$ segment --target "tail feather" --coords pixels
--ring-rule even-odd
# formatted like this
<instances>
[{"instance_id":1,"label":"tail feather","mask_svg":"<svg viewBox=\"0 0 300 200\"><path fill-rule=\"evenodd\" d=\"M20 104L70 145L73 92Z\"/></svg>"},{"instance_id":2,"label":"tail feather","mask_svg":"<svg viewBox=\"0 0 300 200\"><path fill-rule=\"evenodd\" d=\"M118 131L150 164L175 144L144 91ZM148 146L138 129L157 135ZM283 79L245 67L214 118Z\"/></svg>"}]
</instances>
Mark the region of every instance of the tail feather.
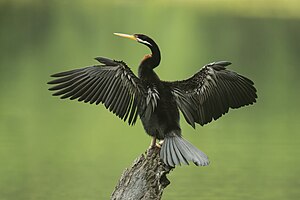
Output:
<instances>
[{"instance_id":1,"label":"tail feather","mask_svg":"<svg viewBox=\"0 0 300 200\"><path fill-rule=\"evenodd\" d=\"M181 152L178 148L178 143L177 145L176 139L175 141L172 137L171 139L174 141L171 143L174 150L173 156L174 155L175 155L177 159L175 162L180 164L178 165L181 165L181 163L188 165L188 160L183 156Z\"/></svg>"},{"instance_id":2,"label":"tail feather","mask_svg":"<svg viewBox=\"0 0 300 200\"><path fill-rule=\"evenodd\" d=\"M201 165L199 166L205 166L209 164L209 161L207 156L201 151L194 146L189 142L186 140L182 138L183 139L179 141L182 143L182 146L186 145L187 150L189 151L190 155L195 155L191 157L191 159L197 166Z\"/></svg>"},{"instance_id":3,"label":"tail feather","mask_svg":"<svg viewBox=\"0 0 300 200\"><path fill-rule=\"evenodd\" d=\"M160 156L164 162L166 164L173 167L176 165L186 164L188 165L190 160L191 161L196 165L199 166L205 166L209 164L209 161L207 156L201 151L194 146L189 142L183 138L179 136L175 135L170 136L172 137L166 137L163 144L161 149Z\"/></svg>"},{"instance_id":4,"label":"tail feather","mask_svg":"<svg viewBox=\"0 0 300 200\"><path fill-rule=\"evenodd\" d=\"M175 154L173 148L173 146L171 140L169 140L166 145L166 148L170 150L168 151L167 152L167 162L171 164L171 166L174 166L177 161L177 157L173 155Z\"/></svg>"}]
</instances>

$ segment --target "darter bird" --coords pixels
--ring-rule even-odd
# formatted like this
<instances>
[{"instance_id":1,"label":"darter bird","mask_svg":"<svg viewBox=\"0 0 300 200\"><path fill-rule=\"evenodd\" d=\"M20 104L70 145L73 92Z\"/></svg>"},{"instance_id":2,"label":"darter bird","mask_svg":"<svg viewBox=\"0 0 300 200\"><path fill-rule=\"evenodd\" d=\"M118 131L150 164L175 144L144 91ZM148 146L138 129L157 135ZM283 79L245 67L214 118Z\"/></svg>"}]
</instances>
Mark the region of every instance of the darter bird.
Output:
<instances>
[{"instance_id":1,"label":"darter bird","mask_svg":"<svg viewBox=\"0 0 300 200\"><path fill-rule=\"evenodd\" d=\"M163 141L160 151L160 156L164 163L170 166L193 163L198 166L204 166L209 164L209 159L205 154L182 137L179 121L180 117L179 110L180 110L188 124L195 128L195 123L203 125L217 119L228 112L229 108L238 108L255 103L257 98L256 90L253 82L249 79L235 72L231 71L225 68L232 63L225 61L213 62L202 67L198 72L188 79L179 81L162 81L155 72L154 69L159 66L161 58L159 47L151 38L143 34L128 35L128 34L115 33L115 35L134 40L150 48L151 54L145 55L138 68L138 76L136 76L124 62L101 57L94 58L101 63L101 64L63 72L52 75L55 79L47 83L54 85L49 90L56 91L53 95L58 96L62 99L77 99L86 103L95 104L103 103L102 104L121 119L128 122L129 125L134 125L139 117L147 134L153 138L150 147L156 146L156 140Z\"/></svg>"}]
</instances>

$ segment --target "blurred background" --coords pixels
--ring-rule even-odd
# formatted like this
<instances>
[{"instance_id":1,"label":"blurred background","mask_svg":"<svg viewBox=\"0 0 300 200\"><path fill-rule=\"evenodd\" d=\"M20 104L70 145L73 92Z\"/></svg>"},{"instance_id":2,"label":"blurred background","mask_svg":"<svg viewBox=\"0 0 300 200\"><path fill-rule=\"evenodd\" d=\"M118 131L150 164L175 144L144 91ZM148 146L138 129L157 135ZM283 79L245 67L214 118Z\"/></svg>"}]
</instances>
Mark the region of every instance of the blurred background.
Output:
<instances>
[{"instance_id":1,"label":"blurred background","mask_svg":"<svg viewBox=\"0 0 300 200\"><path fill-rule=\"evenodd\" d=\"M64 100L51 96L46 83L50 80L49 74L98 63L92 59L98 55L125 61L136 74L141 57L150 51L143 45L114 36L112 32L133 33L143 33L149 35L159 44L162 54L161 66L155 70L163 80L178 80L188 78L207 63L220 60L230 60L233 64L229 68L253 79L258 90L259 99L255 105L236 110L231 110L228 114L204 127L199 126L194 130L181 120L183 135L196 146L209 156L211 163L208 167L185 166L176 168L169 176L171 184L165 191L163 199L190 200L255 199L300 199L300 175L299 94L300 11L300 3L296 0L249 1L243 0L182 0L142 1L100 0L73 1L1 0L0 5L0 163L0 200L53 200L77 200L108 199L124 169L130 166L134 159L148 148L150 141L139 121L134 127L130 127L108 111L104 107Z\"/></svg>"}]
</instances>

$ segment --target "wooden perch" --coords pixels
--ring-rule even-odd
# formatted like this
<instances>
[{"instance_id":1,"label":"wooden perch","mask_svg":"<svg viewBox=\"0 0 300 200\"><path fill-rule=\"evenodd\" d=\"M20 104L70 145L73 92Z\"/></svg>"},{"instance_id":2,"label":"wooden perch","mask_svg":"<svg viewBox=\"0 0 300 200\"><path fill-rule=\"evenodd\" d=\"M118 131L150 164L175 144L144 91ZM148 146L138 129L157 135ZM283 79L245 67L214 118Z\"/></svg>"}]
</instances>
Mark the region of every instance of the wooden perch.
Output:
<instances>
[{"instance_id":1,"label":"wooden perch","mask_svg":"<svg viewBox=\"0 0 300 200\"><path fill-rule=\"evenodd\" d=\"M132 166L124 171L120 179L111 196L111 200L160 200L164 190L170 183L166 176L173 168L164 164L161 160L159 154L160 150L157 146L149 149L143 154L134 161Z\"/></svg>"}]
</instances>

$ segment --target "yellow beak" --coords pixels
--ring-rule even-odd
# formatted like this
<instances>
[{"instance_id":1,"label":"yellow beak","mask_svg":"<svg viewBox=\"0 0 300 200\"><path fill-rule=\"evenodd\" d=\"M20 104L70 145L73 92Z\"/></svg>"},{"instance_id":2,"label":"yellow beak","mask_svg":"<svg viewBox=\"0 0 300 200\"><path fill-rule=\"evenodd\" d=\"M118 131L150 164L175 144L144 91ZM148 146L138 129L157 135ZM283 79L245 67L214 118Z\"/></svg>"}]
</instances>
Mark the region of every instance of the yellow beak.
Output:
<instances>
[{"instance_id":1,"label":"yellow beak","mask_svg":"<svg viewBox=\"0 0 300 200\"><path fill-rule=\"evenodd\" d=\"M137 41L136 37L133 35L126 34L120 33L114 33L114 35L115 35L126 38L131 39Z\"/></svg>"}]
</instances>

